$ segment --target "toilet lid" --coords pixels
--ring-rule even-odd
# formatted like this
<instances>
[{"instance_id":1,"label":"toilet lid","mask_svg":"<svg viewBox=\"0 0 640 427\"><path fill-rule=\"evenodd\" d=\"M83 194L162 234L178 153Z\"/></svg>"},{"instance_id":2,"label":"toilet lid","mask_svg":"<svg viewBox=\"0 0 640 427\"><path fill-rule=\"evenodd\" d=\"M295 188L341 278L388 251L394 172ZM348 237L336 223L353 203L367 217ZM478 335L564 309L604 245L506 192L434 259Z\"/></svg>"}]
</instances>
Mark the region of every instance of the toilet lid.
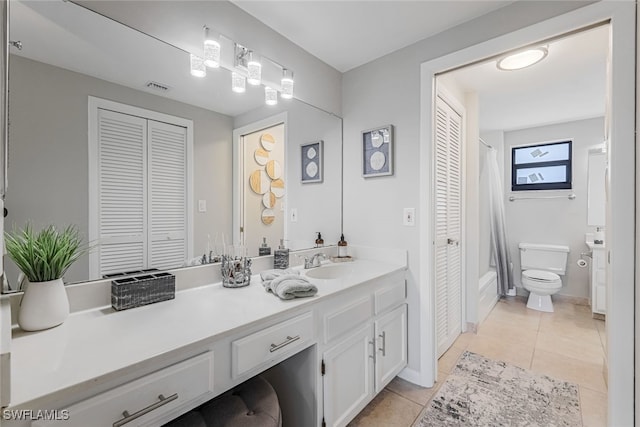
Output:
<instances>
[{"instance_id":1,"label":"toilet lid","mask_svg":"<svg viewBox=\"0 0 640 427\"><path fill-rule=\"evenodd\" d=\"M527 270L522 273L526 278L537 281L542 282L553 282L558 280L559 276L556 274L551 272L539 270Z\"/></svg>"}]
</instances>

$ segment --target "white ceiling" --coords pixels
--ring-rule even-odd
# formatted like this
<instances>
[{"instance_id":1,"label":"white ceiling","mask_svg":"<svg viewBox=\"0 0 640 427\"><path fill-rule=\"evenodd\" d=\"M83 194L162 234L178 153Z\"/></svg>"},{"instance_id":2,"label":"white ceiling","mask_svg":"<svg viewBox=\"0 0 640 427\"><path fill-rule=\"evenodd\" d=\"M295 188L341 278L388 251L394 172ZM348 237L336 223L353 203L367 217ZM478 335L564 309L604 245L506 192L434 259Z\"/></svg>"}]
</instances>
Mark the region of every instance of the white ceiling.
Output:
<instances>
[{"instance_id":1,"label":"white ceiling","mask_svg":"<svg viewBox=\"0 0 640 427\"><path fill-rule=\"evenodd\" d=\"M445 78L454 79L464 92L475 92L479 95L480 127L482 131L519 129L529 127L604 116L605 112L606 80L606 65L609 43L609 26L606 25L556 40L548 44L548 56L541 62L525 69L514 71L499 71L494 60L445 74Z\"/></svg>"},{"instance_id":2,"label":"white ceiling","mask_svg":"<svg viewBox=\"0 0 640 427\"><path fill-rule=\"evenodd\" d=\"M457 1L431 0L395 1L312 1L230 0L235 4L288 39L341 72L345 72L406 46L509 4L514 1L461 0Z\"/></svg>"}]
</instances>

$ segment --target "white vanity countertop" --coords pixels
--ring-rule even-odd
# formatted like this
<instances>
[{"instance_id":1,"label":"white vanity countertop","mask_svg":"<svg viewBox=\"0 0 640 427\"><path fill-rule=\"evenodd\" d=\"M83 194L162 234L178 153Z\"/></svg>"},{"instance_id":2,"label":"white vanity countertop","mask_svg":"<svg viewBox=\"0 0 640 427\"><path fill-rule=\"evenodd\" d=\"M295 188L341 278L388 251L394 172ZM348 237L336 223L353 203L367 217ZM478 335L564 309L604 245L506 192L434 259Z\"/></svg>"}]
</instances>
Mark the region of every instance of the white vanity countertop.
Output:
<instances>
[{"instance_id":1,"label":"white vanity countertop","mask_svg":"<svg viewBox=\"0 0 640 427\"><path fill-rule=\"evenodd\" d=\"M220 283L178 292L173 300L117 312L109 306L73 314L60 326L45 331L25 333L15 329L11 347L11 406L21 405L55 392L92 381L149 359L203 340L220 339L242 328L317 302L322 298L345 290L373 279L406 269L404 265L365 260L358 260L348 264L354 267L352 273L340 279L317 282L318 294L314 297L282 301L265 290L258 275L252 277L251 286L232 289L222 287Z\"/></svg>"}]
</instances>

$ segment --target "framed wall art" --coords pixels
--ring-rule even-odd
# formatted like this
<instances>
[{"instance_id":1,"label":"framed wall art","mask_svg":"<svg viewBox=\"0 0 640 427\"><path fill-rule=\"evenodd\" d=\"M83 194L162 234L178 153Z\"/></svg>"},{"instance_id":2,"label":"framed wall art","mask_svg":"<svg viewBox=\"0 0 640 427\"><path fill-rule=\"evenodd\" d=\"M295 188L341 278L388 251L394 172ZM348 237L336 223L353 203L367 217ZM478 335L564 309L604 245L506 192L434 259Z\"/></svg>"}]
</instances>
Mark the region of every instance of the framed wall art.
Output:
<instances>
[{"instance_id":1,"label":"framed wall art","mask_svg":"<svg viewBox=\"0 0 640 427\"><path fill-rule=\"evenodd\" d=\"M323 141L321 140L301 145L301 183L318 183L323 182Z\"/></svg>"},{"instance_id":2,"label":"framed wall art","mask_svg":"<svg viewBox=\"0 0 640 427\"><path fill-rule=\"evenodd\" d=\"M362 132L362 174L364 178L372 177L393 175L393 125L386 125Z\"/></svg>"}]
</instances>

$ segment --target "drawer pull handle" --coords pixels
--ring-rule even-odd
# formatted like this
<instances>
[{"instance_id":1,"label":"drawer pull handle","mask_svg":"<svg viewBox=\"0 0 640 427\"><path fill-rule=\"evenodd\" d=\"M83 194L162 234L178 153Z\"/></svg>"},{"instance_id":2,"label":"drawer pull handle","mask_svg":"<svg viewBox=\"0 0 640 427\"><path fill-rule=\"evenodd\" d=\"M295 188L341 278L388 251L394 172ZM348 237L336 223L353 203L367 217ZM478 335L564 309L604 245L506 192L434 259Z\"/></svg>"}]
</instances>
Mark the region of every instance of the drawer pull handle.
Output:
<instances>
[{"instance_id":1,"label":"drawer pull handle","mask_svg":"<svg viewBox=\"0 0 640 427\"><path fill-rule=\"evenodd\" d=\"M378 348L380 349L378 350L382 352L382 356L385 357L386 355L386 333L384 330L379 336L382 340L382 348Z\"/></svg>"},{"instance_id":2,"label":"drawer pull handle","mask_svg":"<svg viewBox=\"0 0 640 427\"><path fill-rule=\"evenodd\" d=\"M270 352L274 352L296 341L300 339L300 335L294 336L296 337L287 336L285 341L279 344L274 344L272 343L269 350Z\"/></svg>"},{"instance_id":3,"label":"drawer pull handle","mask_svg":"<svg viewBox=\"0 0 640 427\"><path fill-rule=\"evenodd\" d=\"M166 398L161 393L158 397L159 401L152 404L132 414L131 414L126 410L122 413L124 418L113 423L113 427L120 427L148 413L177 399L179 394L175 393Z\"/></svg>"}]
</instances>

